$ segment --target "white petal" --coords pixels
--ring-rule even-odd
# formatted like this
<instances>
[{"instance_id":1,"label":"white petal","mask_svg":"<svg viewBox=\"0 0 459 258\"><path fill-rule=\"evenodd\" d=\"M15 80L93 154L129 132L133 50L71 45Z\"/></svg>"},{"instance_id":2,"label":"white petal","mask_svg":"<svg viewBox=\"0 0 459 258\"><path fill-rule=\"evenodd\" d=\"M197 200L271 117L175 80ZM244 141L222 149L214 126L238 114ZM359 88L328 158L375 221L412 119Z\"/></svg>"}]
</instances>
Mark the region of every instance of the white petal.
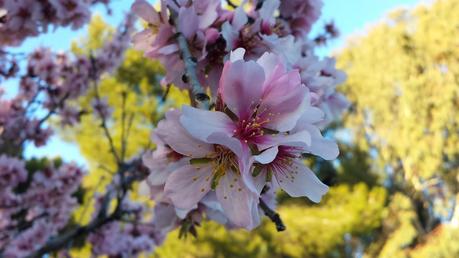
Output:
<instances>
[{"instance_id":1,"label":"white petal","mask_svg":"<svg viewBox=\"0 0 459 258\"><path fill-rule=\"evenodd\" d=\"M321 199L323 195L327 192L329 188L318 179L316 175L299 160L293 163L289 171L279 171L277 170L273 172L277 182L283 190L293 197L299 197L304 196L308 197L312 201L318 203Z\"/></svg>"}]
</instances>

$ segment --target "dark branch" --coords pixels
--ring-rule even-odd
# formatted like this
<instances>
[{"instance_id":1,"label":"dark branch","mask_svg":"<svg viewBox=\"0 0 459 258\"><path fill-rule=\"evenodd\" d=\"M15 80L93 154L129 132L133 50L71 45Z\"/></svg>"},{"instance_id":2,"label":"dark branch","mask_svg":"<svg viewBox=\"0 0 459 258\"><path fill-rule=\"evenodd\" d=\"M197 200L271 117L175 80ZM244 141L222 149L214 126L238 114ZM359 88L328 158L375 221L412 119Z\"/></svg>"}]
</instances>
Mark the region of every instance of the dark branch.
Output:
<instances>
[{"instance_id":1,"label":"dark branch","mask_svg":"<svg viewBox=\"0 0 459 258\"><path fill-rule=\"evenodd\" d=\"M266 203L260 198L259 201L260 201L259 205L260 207L263 211L266 216L270 218L273 223L275 223L277 231L280 232L286 230L286 228L283 222L278 213L270 209Z\"/></svg>"},{"instance_id":2,"label":"dark branch","mask_svg":"<svg viewBox=\"0 0 459 258\"><path fill-rule=\"evenodd\" d=\"M236 4L235 4L230 0L226 0L226 2L228 5L229 6L235 9L238 7Z\"/></svg>"},{"instance_id":3,"label":"dark branch","mask_svg":"<svg viewBox=\"0 0 459 258\"><path fill-rule=\"evenodd\" d=\"M167 84L166 89L161 99L162 102L165 102L167 99L168 95L170 91L170 89L172 85L173 84Z\"/></svg>"},{"instance_id":4,"label":"dark branch","mask_svg":"<svg viewBox=\"0 0 459 258\"><path fill-rule=\"evenodd\" d=\"M99 109L95 110L98 112L101 119L101 126L107 139L109 143L110 150L112 153L118 165L122 163L122 161L116 150L113 139L108 129L106 121L106 118ZM91 64L91 71L90 69L91 74L90 76L94 83L95 97L100 104L101 100L101 99L99 91L98 79L96 75L97 73L97 69L94 58L91 54L90 58Z\"/></svg>"}]
</instances>

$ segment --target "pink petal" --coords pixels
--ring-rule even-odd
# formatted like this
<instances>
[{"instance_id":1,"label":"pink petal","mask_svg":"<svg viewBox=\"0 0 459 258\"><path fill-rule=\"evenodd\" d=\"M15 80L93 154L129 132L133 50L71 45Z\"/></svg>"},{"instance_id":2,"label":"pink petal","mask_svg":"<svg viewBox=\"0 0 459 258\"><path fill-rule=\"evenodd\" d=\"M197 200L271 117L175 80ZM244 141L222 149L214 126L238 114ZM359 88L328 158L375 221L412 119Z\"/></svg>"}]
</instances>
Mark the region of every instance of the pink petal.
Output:
<instances>
[{"instance_id":1,"label":"pink petal","mask_svg":"<svg viewBox=\"0 0 459 258\"><path fill-rule=\"evenodd\" d=\"M265 185L267 184L266 179L267 173L265 168L264 167L262 171L258 176L254 177L252 176L253 179L252 180L255 187L256 190L257 188L257 193L260 195Z\"/></svg>"},{"instance_id":2,"label":"pink petal","mask_svg":"<svg viewBox=\"0 0 459 258\"><path fill-rule=\"evenodd\" d=\"M211 44L215 43L215 42L218 38L220 35L219 31L217 29L213 28L210 28L205 31L205 39L206 43Z\"/></svg>"},{"instance_id":3,"label":"pink petal","mask_svg":"<svg viewBox=\"0 0 459 258\"><path fill-rule=\"evenodd\" d=\"M235 125L227 115L221 112L211 111L204 110L195 108L188 106L183 106L182 109L183 114L180 118L180 122L189 134L195 138L205 142L209 142L208 137L214 133L222 133L228 136L232 136Z\"/></svg>"},{"instance_id":4,"label":"pink petal","mask_svg":"<svg viewBox=\"0 0 459 258\"><path fill-rule=\"evenodd\" d=\"M147 1L143 0L136 0L133 4L131 8L131 9L136 15L140 17L147 22L151 24L159 24L160 19L158 14L156 11Z\"/></svg>"},{"instance_id":5,"label":"pink petal","mask_svg":"<svg viewBox=\"0 0 459 258\"><path fill-rule=\"evenodd\" d=\"M167 232L171 230L175 227L177 222L177 218L176 213L174 208L171 204L165 203L156 203L154 209L154 214L153 225L159 230Z\"/></svg>"},{"instance_id":6,"label":"pink petal","mask_svg":"<svg viewBox=\"0 0 459 258\"><path fill-rule=\"evenodd\" d=\"M241 6L240 6L235 9L232 21L232 25L234 29L234 30L238 31L248 22L248 18L247 15Z\"/></svg>"},{"instance_id":7,"label":"pink petal","mask_svg":"<svg viewBox=\"0 0 459 258\"><path fill-rule=\"evenodd\" d=\"M239 37L239 31L234 30L234 28L230 25L231 24L227 21L223 23L221 31L222 33L222 35L226 42L226 51L229 51L236 47L237 41Z\"/></svg>"},{"instance_id":8,"label":"pink petal","mask_svg":"<svg viewBox=\"0 0 459 258\"><path fill-rule=\"evenodd\" d=\"M132 40L135 50L146 51L152 48L152 44L155 38L155 36L150 29L146 29L133 35Z\"/></svg>"},{"instance_id":9,"label":"pink petal","mask_svg":"<svg viewBox=\"0 0 459 258\"><path fill-rule=\"evenodd\" d=\"M191 209L195 205L209 192L212 173L212 167L208 165L207 166L203 166L198 169L197 166L191 165L185 165L172 173L167 179L165 187L165 195L170 198L175 206L180 209Z\"/></svg>"},{"instance_id":10,"label":"pink petal","mask_svg":"<svg viewBox=\"0 0 459 258\"><path fill-rule=\"evenodd\" d=\"M338 146L335 141L329 140L324 138L317 127L312 125L307 125L303 128L310 133L311 137L311 144L305 148L305 150L315 155L317 155L327 160L333 160L337 158L339 154L339 150Z\"/></svg>"},{"instance_id":11,"label":"pink petal","mask_svg":"<svg viewBox=\"0 0 459 258\"><path fill-rule=\"evenodd\" d=\"M236 154L240 158L243 154L243 148L241 142L235 138L227 135L227 134L219 132L215 132L208 136L207 139L209 143L221 145L226 147Z\"/></svg>"},{"instance_id":12,"label":"pink petal","mask_svg":"<svg viewBox=\"0 0 459 258\"><path fill-rule=\"evenodd\" d=\"M230 62L233 63L239 60L244 60L244 56L246 51L244 48L238 48L236 49L231 51L230 54Z\"/></svg>"},{"instance_id":13,"label":"pink petal","mask_svg":"<svg viewBox=\"0 0 459 258\"><path fill-rule=\"evenodd\" d=\"M283 190L293 197L299 197L304 196L308 197L312 201L318 203L321 199L323 195L327 192L329 188L318 179L316 175L299 160L297 160L292 164L291 168L290 173L285 171L275 171L274 174L277 182Z\"/></svg>"},{"instance_id":14,"label":"pink petal","mask_svg":"<svg viewBox=\"0 0 459 258\"><path fill-rule=\"evenodd\" d=\"M257 195L261 194L260 193L259 189L256 187L256 183L251 173L251 168L253 164L253 159L251 156L251 152L249 148L246 144L243 144L242 156L239 156L238 163L240 169L240 173L242 177L244 183L247 188L253 193Z\"/></svg>"},{"instance_id":15,"label":"pink petal","mask_svg":"<svg viewBox=\"0 0 459 258\"><path fill-rule=\"evenodd\" d=\"M200 202L206 206L205 212L207 216L208 219L213 220L223 225L227 224L228 220L228 219L225 215L222 207L216 196L216 195L215 191L211 191L205 196L203 198Z\"/></svg>"},{"instance_id":16,"label":"pink petal","mask_svg":"<svg viewBox=\"0 0 459 258\"><path fill-rule=\"evenodd\" d=\"M192 137L185 129L181 124L179 120L181 115L180 111L176 110L171 110L166 113L166 119L161 121L158 125L158 127L154 132L159 135L165 143L171 147L175 151L185 156L196 158L204 157L213 151L213 147L211 145Z\"/></svg>"},{"instance_id":17,"label":"pink petal","mask_svg":"<svg viewBox=\"0 0 459 258\"><path fill-rule=\"evenodd\" d=\"M182 32L185 37L189 39L194 36L199 26L199 18L195 11L193 7L187 8L181 7L179 12L178 23L179 31Z\"/></svg>"},{"instance_id":18,"label":"pink petal","mask_svg":"<svg viewBox=\"0 0 459 258\"><path fill-rule=\"evenodd\" d=\"M184 165L189 161L185 159L184 159L178 162L163 161L168 162L164 169L160 170L156 170L151 172L147 179L148 184L151 186L155 186L164 185L167 179L171 173L172 172L178 168Z\"/></svg>"},{"instance_id":19,"label":"pink petal","mask_svg":"<svg viewBox=\"0 0 459 258\"><path fill-rule=\"evenodd\" d=\"M262 144L258 144L259 149L265 149L269 148L273 146L280 146L280 145L296 147L305 148L311 145L312 142L310 133L306 130L302 130L291 134L279 134L272 136L266 138L264 143Z\"/></svg>"},{"instance_id":20,"label":"pink petal","mask_svg":"<svg viewBox=\"0 0 459 258\"><path fill-rule=\"evenodd\" d=\"M276 157L278 153L278 147L276 146L274 146L253 157L255 161L256 161L261 164L268 164L272 162Z\"/></svg>"},{"instance_id":21,"label":"pink petal","mask_svg":"<svg viewBox=\"0 0 459 258\"><path fill-rule=\"evenodd\" d=\"M175 44L170 44L162 47L157 50L158 53L164 55L169 55L178 51L178 46Z\"/></svg>"},{"instance_id":22,"label":"pink petal","mask_svg":"<svg viewBox=\"0 0 459 258\"><path fill-rule=\"evenodd\" d=\"M259 10L260 16L261 19L267 22L271 25L273 25L275 21L274 14L275 12L278 8L280 4L279 0L265 0L263 3L262 8Z\"/></svg>"},{"instance_id":23,"label":"pink petal","mask_svg":"<svg viewBox=\"0 0 459 258\"><path fill-rule=\"evenodd\" d=\"M239 176L229 170L220 180L216 191L218 199L222 206L226 216L228 217L231 223L238 227L243 227L250 230L257 226L257 219L253 213L253 205L258 203L258 197L246 188Z\"/></svg>"},{"instance_id":24,"label":"pink petal","mask_svg":"<svg viewBox=\"0 0 459 258\"><path fill-rule=\"evenodd\" d=\"M272 53L266 52L257 60L258 64L263 67L265 74L266 77L264 86L269 86L271 82L286 73L285 67L284 66L281 62L280 58L276 55Z\"/></svg>"},{"instance_id":25,"label":"pink petal","mask_svg":"<svg viewBox=\"0 0 459 258\"><path fill-rule=\"evenodd\" d=\"M264 114L266 117L270 118L270 123L268 123L266 127L283 132L293 129L303 112L305 107L309 105L308 100L306 97L308 92L307 88L301 85L298 72L292 71L282 76L267 86L260 109L273 114L272 116Z\"/></svg>"},{"instance_id":26,"label":"pink petal","mask_svg":"<svg viewBox=\"0 0 459 258\"><path fill-rule=\"evenodd\" d=\"M230 110L238 116L240 120L249 118L253 111L253 109L260 101L262 94L262 88L265 77L262 67L253 61L244 62L242 59L233 63L229 62L229 61L225 63L219 85L219 89L223 100Z\"/></svg>"},{"instance_id":27,"label":"pink petal","mask_svg":"<svg viewBox=\"0 0 459 258\"><path fill-rule=\"evenodd\" d=\"M211 3L209 3L205 11L205 12L200 15L199 24L199 29L205 29L211 26L218 17L217 9L220 4L220 1L211 1Z\"/></svg>"},{"instance_id":28,"label":"pink petal","mask_svg":"<svg viewBox=\"0 0 459 258\"><path fill-rule=\"evenodd\" d=\"M320 109L316 107L308 106L298 121L297 126L296 124L295 130L302 130L304 129L304 125L308 125L313 124L320 122L325 119L324 118L324 112Z\"/></svg>"}]
</instances>

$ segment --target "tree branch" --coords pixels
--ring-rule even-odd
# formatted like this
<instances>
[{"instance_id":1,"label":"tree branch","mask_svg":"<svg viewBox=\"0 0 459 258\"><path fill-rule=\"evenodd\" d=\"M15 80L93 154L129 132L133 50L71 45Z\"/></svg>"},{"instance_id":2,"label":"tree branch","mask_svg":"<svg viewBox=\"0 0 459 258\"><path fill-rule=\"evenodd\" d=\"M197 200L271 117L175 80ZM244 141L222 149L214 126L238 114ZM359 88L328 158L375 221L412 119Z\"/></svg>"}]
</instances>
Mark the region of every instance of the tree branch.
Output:
<instances>
[{"instance_id":1,"label":"tree branch","mask_svg":"<svg viewBox=\"0 0 459 258\"><path fill-rule=\"evenodd\" d=\"M266 216L270 218L273 223L275 223L277 231L280 232L285 230L286 228L278 213L270 209L266 203L260 198L259 201L260 201L259 205L260 207L263 211Z\"/></svg>"},{"instance_id":2,"label":"tree branch","mask_svg":"<svg viewBox=\"0 0 459 258\"><path fill-rule=\"evenodd\" d=\"M203 109L208 109L210 105L210 98L206 93L204 88L199 81L197 75L197 62L195 57L193 57L189 48L187 40L184 35L180 32L178 32L176 38L177 36L177 41L180 51L182 59L185 65L185 75L191 87L191 92L194 99L198 102L198 106ZM173 19L176 26L178 25L178 14L170 7L171 16Z\"/></svg>"},{"instance_id":3,"label":"tree branch","mask_svg":"<svg viewBox=\"0 0 459 258\"><path fill-rule=\"evenodd\" d=\"M99 111L101 110L95 110L100 113L99 114L101 119L101 126L107 139L109 143L110 150L112 153L118 165L122 164L122 161L116 150L113 139L108 129L105 116ZM94 85L95 93L95 97L100 104L101 100L101 99L98 86L99 86L97 82L98 82L96 74L97 70L94 57L91 54L90 58L91 64L91 72L90 77L92 78Z\"/></svg>"},{"instance_id":4,"label":"tree branch","mask_svg":"<svg viewBox=\"0 0 459 258\"><path fill-rule=\"evenodd\" d=\"M230 0L226 0L226 2L228 5L229 6L235 9L238 7L236 4L235 4Z\"/></svg>"},{"instance_id":5,"label":"tree branch","mask_svg":"<svg viewBox=\"0 0 459 258\"><path fill-rule=\"evenodd\" d=\"M126 110L127 94L124 90L121 94L122 96L122 110L121 121L122 119L121 126L121 160L123 161L125 160L127 143L126 134Z\"/></svg>"}]
</instances>

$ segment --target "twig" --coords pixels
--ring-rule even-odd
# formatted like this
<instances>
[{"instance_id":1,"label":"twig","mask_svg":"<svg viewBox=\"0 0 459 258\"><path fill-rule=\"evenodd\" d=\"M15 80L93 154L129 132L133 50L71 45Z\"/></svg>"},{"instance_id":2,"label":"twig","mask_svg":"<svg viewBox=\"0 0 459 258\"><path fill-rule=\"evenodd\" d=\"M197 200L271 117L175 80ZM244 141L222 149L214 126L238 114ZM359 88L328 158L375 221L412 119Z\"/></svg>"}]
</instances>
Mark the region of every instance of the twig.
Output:
<instances>
[{"instance_id":1,"label":"twig","mask_svg":"<svg viewBox=\"0 0 459 258\"><path fill-rule=\"evenodd\" d=\"M170 89L172 85L173 84L168 84L167 83L166 90L163 95L161 99L162 102L165 102L167 99L168 95L170 91Z\"/></svg>"},{"instance_id":2,"label":"twig","mask_svg":"<svg viewBox=\"0 0 459 258\"><path fill-rule=\"evenodd\" d=\"M134 118L135 114L136 113L131 113L128 119L128 123L125 137L127 142L127 139L129 139L130 134L133 123Z\"/></svg>"},{"instance_id":3,"label":"twig","mask_svg":"<svg viewBox=\"0 0 459 258\"><path fill-rule=\"evenodd\" d=\"M260 201L259 205L260 207L263 211L266 216L270 218L273 223L275 223L277 231L280 232L285 230L286 228L278 213L270 209L266 203L260 198L259 201Z\"/></svg>"},{"instance_id":4,"label":"twig","mask_svg":"<svg viewBox=\"0 0 459 258\"><path fill-rule=\"evenodd\" d=\"M193 57L190 51L187 40L184 35L180 32L178 32L176 37L181 54L182 59L185 65L185 75L187 80L188 80L191 87L191 92L194 99L198 102L198 106L203 109L208 109L210 105L210 98L206 93L203 86L201 84L198 79L196 70L197 64L196 58ZM178 15L171 7L170 9L171 15L174 20L174 23L177 27L178 23Z\"/></svg>"},{"instance_id":5,"label":"twig","mask_svg":"<svg viewBox=\"0 0 459 258\"><path fill-rule=\"evenodd\" d=\"M109 142L109 146L112 153L117 163L118 164L122 164L122 161L118 154L114 145L114 142L112 137L109 131L106 123L106 119L104 115L105 114L102 114L100 110L97 110L101 119L101 126L107 139ZM96 98L99 103L100 103L101 100L99 92L98 87L97 81L94 81L95 95ZM93 60L93 58L90 59Z\"/></svg>"},{"instance_id":6,"label":"twig","mask_svg":"<svg viewBox=\"0 0 459 258\"><path fill-rule=\"evenodd\" d=\"M121 160L124 161L126 153L126 147L127 143L126 136L126 108L127 94L124 90L122 93L122 114L121 133Z\"/></svg>"},{"instance_id":7,"label":"twig","mask_svg":"<svg viewBox=\"0 0 459 258\"><path fill-rule=\"evenodd\" d=\"M231 7L235 9L238 7L236 4L235 4L230 0L226 0L226 3Z\"/></svg>"}]
</instances>

